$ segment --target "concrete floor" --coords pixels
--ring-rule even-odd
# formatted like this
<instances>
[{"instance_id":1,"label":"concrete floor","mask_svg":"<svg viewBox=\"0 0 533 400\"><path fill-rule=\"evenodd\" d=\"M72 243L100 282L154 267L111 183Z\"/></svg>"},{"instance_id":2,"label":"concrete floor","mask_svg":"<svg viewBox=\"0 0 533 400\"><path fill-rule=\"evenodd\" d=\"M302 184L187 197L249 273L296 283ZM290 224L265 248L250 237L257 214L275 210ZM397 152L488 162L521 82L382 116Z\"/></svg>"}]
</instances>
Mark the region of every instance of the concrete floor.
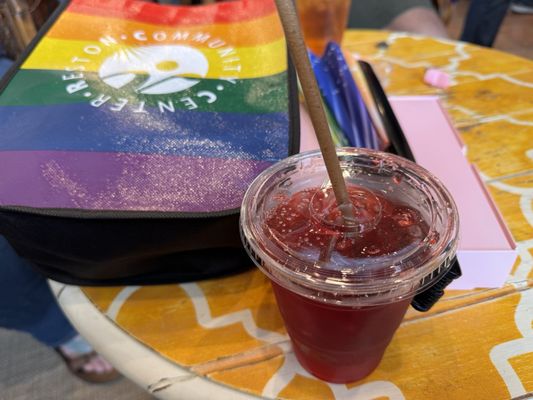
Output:
<instances>
[{"instance_id":1,"label":"concrete floor","mask_svg":"<svg viewBox=\"0 0 533 400\"><path fill-rule=\"evenodd\" d=\"M115 382L99 385L89 384L79 379L70 373L59 356L52 350L40 344L28 335L16 332L0 329L0 400L149 400L154 398L136 385L124 378Z\"/></svg>"}]
</instances>

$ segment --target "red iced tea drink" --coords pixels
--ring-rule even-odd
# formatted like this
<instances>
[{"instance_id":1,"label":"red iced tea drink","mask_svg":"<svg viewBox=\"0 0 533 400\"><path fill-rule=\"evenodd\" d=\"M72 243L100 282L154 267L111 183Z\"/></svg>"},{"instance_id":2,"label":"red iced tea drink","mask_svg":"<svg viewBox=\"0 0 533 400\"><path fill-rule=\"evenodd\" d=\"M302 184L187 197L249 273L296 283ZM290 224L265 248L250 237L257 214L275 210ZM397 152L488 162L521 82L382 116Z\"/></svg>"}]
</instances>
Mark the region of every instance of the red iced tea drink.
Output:
<instances>
[{"instance_id":1,"label":"red iced tea drink","mask_svg":"<svg viewBox=\"0 0 533 400\"><path fill-rule=\"evenodd\" d=\"M413 163L393 155L362 149L339 149L338 153L349 193L354 220L346 221L338 208L319 152L303 153L285 160L265 171L254 181L245 196L241 213L243 240L249 252L261 270L271 279L276 299L296 355L303 367L318 377L332 382L343 383L363 378L375 369L400 323L413 296L441 277L447 270L456 249L458 224L456 208L448 192L430 173Z\"/></svg>"},{"instance_id":2,"label":"red iced tea drink","mask_svg":"<svg viewBox=\"0 0 533 400\"><path fill-rule=\"evenodd\" d=\"M410 302L410 299L384 305L357 307L346 307L317 302L290 291L272 281L274 292L288 333L291 339L296 356L303 367L317 377L333 383L344 383L362 379L377 367L388 345L401 322Z\"/></svg>"},{"instance_id":3,"label":"red iced tea drink","mask_svg":"<svg viewBox=\"0 0 533 400\"><path fill-rule=\"evenodd\" d=\"M373 226L349 236L331 189L311 188L296 193L268 212L265 222L265 228L273 237L292 251L303 251L316 252L319 259L329 260L337 258L362 259L390 255L414 244L428 233L428 226L418 211L406 205L389 201L382 196L360 187L347 188L356 218ZM288 332L292 340L296 356L304 367L318 377L333 382L345 382L359 379L369 374L378 364L386 348L403 317L410 302L410 298L385 305L354 307L339 306L315 301L299 295L274 283L273 289ZM378 275L388 274L387 270L375 270Z\"/></svg>"}]
</instances>

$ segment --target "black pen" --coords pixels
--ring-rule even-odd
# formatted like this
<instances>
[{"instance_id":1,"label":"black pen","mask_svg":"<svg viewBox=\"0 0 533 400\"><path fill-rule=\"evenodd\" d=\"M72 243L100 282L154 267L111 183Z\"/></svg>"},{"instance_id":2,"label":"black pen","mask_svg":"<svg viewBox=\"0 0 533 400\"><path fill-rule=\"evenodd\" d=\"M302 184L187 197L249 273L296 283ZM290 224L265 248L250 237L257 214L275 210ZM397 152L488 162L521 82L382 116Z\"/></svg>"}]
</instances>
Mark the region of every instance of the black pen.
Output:
<instances>
[{"instance_id":1,"label":"black pen","mask_svg":"<svg viewBox=\"0 0 533 400\"><path fill-rule=\"evenodd\" d=\"M395 153L412 161L415 161L414 157L401 127L394 113L386 95L372 67L369 63L360 60L358 63L365 79L370 92L373 98L377 111L389 140L390 140Z\"/></svg>"}]
</instances>

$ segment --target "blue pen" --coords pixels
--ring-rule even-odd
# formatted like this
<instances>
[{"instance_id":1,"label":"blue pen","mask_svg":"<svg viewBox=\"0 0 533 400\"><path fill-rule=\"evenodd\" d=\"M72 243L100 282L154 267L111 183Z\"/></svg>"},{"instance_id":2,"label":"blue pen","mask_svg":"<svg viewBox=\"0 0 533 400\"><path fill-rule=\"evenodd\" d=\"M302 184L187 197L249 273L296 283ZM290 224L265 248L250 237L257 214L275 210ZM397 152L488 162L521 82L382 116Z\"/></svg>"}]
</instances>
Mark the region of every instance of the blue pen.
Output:
<instances>
[{"instance_id":1,"label":"blue pen","mask_svg":"<svg viewBox=\"0 0 533 400\"><path fill-rule=\"evenodd\" d=\"M319 58L310 52L309 55L316 79L325 101L333 116L334 117L347 140L350 146L360 146L358 141L355 141L351 134L350 119L344 103L338 95L339 91L332 78L330 68L324 63L324 59Z\"/></svg>"},{"instance_id":2,"label":"blue pen","mask_svg":"<svg viewBox=\"0 0 533 400\"><path fill-rule=\"evenodd\" d=\"M335 43L330 43L326 54L330 54L328 61L336 67L331 69L332 74L336 76L339 83L337 86L342 91L347 110L359 137L364 147L378 149L379 145L377 136L372 124L368 111L358 88L354 80L340 47Z\"/></svg>"}]
</instances>

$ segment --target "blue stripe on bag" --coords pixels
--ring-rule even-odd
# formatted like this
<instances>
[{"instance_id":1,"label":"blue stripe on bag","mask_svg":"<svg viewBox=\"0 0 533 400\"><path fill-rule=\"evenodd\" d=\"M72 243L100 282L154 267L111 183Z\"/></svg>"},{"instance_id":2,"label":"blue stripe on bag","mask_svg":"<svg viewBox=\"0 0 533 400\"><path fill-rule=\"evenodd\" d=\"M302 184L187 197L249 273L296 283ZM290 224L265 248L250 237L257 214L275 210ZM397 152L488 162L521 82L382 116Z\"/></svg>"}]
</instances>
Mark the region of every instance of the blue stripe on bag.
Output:
<instances>
[{"instance_id":1,"label":"blue stripe on bag","mask_svg":"<svg viewBox=\"0 0 533 400\"><path fill-rule=\"evenodd\" d=\"M256 115L189 111L162 112L152 109L145 113L117 112L102 108L96 113L90 111L95 109L87 103L49 106L12 106L0 107L0 119L2 123L2 134L0 138L0 150L10 151L23 150L59 150L136 153L247 159L274 161L287 157L289 144L286 135L288 123L288 114L276 113Z\"/></svg>"}]
</instances>

